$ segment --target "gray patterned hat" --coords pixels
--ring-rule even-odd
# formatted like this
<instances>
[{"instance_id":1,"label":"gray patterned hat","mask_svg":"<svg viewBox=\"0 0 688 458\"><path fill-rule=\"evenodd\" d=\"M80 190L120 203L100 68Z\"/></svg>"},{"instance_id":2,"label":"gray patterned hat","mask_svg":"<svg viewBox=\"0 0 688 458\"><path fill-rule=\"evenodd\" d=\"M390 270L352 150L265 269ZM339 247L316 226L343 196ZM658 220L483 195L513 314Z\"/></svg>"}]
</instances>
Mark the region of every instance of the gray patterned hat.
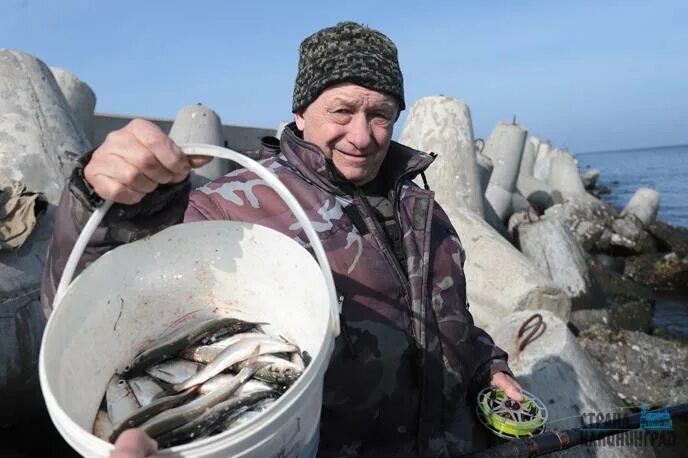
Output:
<instances>
[{"instance_id":1,"label":"gray patterned hat","mask_svg":"<svg viewBox=\"0 0 688 458\"><path fill-rule=\"evenodd\" d=\"M293 99L293 113L309 105L329 86L344 82L351 82L372 90L390 94L398 99L400 110L405 109L403 86L403 77L399 66L396 47L390 39L380 32L353 22L341 22L335 26L323 29L306 38L301 44L297 78L295 83Z\"/></svg>"}]
</instances>

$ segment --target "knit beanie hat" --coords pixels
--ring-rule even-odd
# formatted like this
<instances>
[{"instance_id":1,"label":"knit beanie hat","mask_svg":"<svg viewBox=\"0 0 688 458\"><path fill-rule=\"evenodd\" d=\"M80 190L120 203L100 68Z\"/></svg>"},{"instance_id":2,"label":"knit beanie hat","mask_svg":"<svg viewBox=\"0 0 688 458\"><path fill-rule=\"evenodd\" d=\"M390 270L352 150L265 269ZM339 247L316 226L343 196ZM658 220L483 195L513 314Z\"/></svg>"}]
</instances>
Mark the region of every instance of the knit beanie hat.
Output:
<instances>
[{"instance_id":1,"label":"knit beanie hat","mask_svg":"<svg viewBox=\"0 0 688 458\"><path fill-rule=\"evenodd\" d=\"M310 104L328 87L339 83L350 82L380 92L390 94L397 99L401 110L405 109L403 85L403 77L399 66L396 47L390 39L380 32L353 22L340 22L336 26L323 29L306 38L301 44L297 76L294 89L292 109L294 113Z\"/></svg>"}]
</instances>

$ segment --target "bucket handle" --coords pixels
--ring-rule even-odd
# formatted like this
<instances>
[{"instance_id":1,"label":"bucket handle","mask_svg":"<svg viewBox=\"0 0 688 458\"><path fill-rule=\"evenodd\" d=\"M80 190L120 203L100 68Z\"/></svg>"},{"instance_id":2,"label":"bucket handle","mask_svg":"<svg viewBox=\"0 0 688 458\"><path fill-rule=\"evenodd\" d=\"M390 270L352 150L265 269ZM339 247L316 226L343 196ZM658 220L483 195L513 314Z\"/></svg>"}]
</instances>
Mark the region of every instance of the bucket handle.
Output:
<instances>
[{"instance_id":1,"label":"bucket handle","mask_svg":"<svg viewBox=\"0 0 688 458\"><path fill-rule=\"evenodd\" d=\"M328 290L328 297L330 305L330 323L333 334L336 338L340 331L339 315L341 311L337 298L331 269L324 249L317 234L305 212L294 196L280 180L271 172L256 161L233 150L214 145L200 144L188 144L179 146L186 155L202 155L215 157L233 161L253 172L265 181L283 200L293 213L305 232L319 264ZM53 311L57 309L74 275L78 261L81 257L90 239L105 215L114 202L106 200L103 205L96 209L87 222L77 240L71 252L64 269L53 302Z\"/></svg>"}]
</instances>

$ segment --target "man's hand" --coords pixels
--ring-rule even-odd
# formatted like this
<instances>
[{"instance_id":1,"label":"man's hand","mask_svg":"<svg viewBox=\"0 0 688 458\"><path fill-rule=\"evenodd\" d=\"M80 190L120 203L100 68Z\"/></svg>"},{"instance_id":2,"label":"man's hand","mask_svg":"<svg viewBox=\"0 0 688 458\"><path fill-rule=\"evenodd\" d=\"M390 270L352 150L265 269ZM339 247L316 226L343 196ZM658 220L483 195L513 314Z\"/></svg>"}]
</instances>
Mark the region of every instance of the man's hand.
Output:
<instances>
[{"instance_id":1,"label":"man's hand","mask_svg":"<svg viewBox=\"0 0 688 458\"><path fill-rule=\"evenodd\" d=\"M523 401L523 397L520 391L522 388L519 383L515 381L512 377L507 374L503 372L498 372L492 376L491 380L491 384L499 389L503 390L508 397L516 401Z\"/></svg>"},{"instance_id":2,"label":"man's hand","mask_svg":"<svg viewBox=\"0 0 688 458\"><path fill-rule=\"evenodd\" d=\"M143 430L138 428L132 428L121 433L115 443L115 449L110 453L110 458L142 458L150 456L157 451L157 442L147 436Z\"/></svg>"},{"instance_id":3,"label":"man's hand","mask_svg":"<svg viewBox=\"0 0 688 458\"><path fill-rule=\"evenodd\" d=\"M122 129L109 133L102 145L95 150L89 162L84 169L84 177L101 198L124 204L133 204L137 203L161 184L181 182L186 178L192 168L199 167L209 162L213 158L204 156L185 156L177 145L156 125L146 120L134 119Z\"/></svg>"}]
</instances>

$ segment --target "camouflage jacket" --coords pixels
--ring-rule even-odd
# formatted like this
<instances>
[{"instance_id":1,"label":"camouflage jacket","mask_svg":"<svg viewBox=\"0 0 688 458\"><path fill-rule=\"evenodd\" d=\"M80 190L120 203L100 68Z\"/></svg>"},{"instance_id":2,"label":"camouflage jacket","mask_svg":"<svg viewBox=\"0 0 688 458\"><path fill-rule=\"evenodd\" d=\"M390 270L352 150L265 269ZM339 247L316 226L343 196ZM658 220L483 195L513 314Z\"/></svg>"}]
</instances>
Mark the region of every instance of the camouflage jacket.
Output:
<instances>
[{"instance_id":1,"label":"camouflage jacket","mask_svg":"<svg viewBox=\"0 0 688 458\"><path fill-rule=\"evenodd\" d=\"M433 199L433 192L417 187L411 180L430 165L434 157L393 142L380 174L390 186L396 219L401 229L406 265L400 265L360 189L338 179L332 164L317 147L300 139L293 124L285 129L279 146L263 146L261 162L289 188L308 214L327 252L338 292L343 298L340 336L336 339L335 350L326 375L321 424L320 456L368 455L373 456L452 456L484 446L485 432L473 419L474 394L489 383L490 375L498 371L508 372L505 353L495 346L489 335L475 326L468 309L461 242L445 213ZM298 222L278 195L253 173L240 168L189 194L187 206L185 186L163 189L134 208L119 208L89 247L82 262L83 266L118 244L139 238L181 219L180 208L186 206L183 221L214 220L239 220L261 224L280 231L308 247L306 238ZM63 197L44 277L42 300L46 314L68 252L95 201L76 173L69 190Z\"/></svg>"}]
</instances>

